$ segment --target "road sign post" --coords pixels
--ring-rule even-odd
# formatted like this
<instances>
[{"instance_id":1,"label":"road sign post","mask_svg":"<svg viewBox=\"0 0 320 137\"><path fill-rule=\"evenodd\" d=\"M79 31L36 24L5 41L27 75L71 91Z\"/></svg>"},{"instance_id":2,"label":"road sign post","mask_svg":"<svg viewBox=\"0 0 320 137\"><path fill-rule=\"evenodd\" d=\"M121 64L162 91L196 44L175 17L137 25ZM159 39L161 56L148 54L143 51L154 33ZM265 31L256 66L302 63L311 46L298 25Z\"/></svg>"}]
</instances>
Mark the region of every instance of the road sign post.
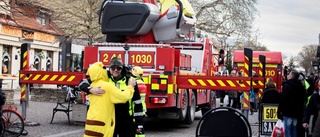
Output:
<instances>
[{"instance_id":1,"label":"road sign post","mask_svg":"<svg viewBox=\"0 0 320 137\"><path fill-rule=\"evenodd\" d=\"M23 43L21 46L21 56L20 60L21 58L20 65L20 71L23 70L28 70L29 68L29 57L30 43ZM21 96L20 100L22 107L22 115L25 119L26 117L26 107L28 102L29 96L28 98L29 93L28 95L29 88L29 84L21 84L19 79L19 81L21 89Z\"/></svg>"}]
</instances>

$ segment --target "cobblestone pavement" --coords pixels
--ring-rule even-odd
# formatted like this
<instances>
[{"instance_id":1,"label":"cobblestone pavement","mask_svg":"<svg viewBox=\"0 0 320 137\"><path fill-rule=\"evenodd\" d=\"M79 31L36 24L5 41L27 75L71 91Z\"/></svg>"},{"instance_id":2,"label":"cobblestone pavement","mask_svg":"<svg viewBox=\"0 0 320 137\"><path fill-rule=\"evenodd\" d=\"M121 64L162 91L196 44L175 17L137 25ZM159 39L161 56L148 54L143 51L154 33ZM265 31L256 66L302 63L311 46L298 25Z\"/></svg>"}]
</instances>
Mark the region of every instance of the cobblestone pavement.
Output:
<instances>
[{"instance_id":1,"label":"cobblestone pavement","mask_svg":"<svg viewBox=\"0 0 320 137\"><path fill-rule=\"evenodd\" d=\"M25 128L28 132L28 135L25 135L25 137L66 137L64 136L73 137L79 137L83 136L84 127L84 123L68 124L68 122L67 117L65 113L61 112L57 112L53 121L53 124L49 124L52 116L52 110L55 106L56 104L54 103L40 102L29 101L29 105L27 108L27 113L26 122L30 124L30 126L25 126ZM257 113L252 114L254 115L249 115L249 122L251 126L253 135L255 137L259 136L258 135L258 122ZM15 104L19 104L20 91L15 93L15 99L14 97ZM36 123L41 124L37 126L33 126L33 123ZM18 106L18 111L21 112L21 106Z\"/></svg>"}]
</instances>

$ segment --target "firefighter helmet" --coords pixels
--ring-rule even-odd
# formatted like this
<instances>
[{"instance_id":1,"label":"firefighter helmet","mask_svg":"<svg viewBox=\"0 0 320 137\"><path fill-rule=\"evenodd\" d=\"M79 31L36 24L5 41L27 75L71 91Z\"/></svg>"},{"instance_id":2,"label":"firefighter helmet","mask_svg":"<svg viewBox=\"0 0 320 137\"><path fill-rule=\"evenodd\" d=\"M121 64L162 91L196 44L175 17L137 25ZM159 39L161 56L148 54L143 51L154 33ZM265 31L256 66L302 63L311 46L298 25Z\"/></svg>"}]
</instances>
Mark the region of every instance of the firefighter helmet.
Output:
<instances>
[{"instance_id":1,"label":"firefighter helmet","mask_svg":"<svg viewBox=\"0 0 320 137\"><path fill-rule=\"evenodd\" d=\"M143 69L141 67L137 66L136 66L132 68L132 74L137 77L140 76L144 75L143 74Z\"/></svg>"}]
</instances>

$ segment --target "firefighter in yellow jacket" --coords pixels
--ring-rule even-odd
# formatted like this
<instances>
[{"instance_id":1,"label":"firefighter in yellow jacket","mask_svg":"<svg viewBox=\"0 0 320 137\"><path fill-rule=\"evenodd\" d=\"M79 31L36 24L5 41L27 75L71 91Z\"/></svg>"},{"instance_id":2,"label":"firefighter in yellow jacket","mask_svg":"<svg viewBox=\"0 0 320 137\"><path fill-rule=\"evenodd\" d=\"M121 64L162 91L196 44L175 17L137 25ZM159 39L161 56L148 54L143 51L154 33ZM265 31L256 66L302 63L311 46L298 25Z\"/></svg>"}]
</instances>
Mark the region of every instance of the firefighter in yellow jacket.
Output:
<instances>
[{"instance_id":1,"label":"firefighter in yellow jacket","mask_svg":"<svg viewBox=\"0 0 320 137\"><path fill-rule=\"evenodd\" d=\"M133 66L132 73L134 77L135 77L138 84L140 84L138 83L144 84L144 82L142 78L143 73L143 69L141 67L137 66L136 66L134 68ZM143 114L146 115L146 107L145 98L146 94L147 93L143 92L140 91L141 100L143 108Z\"/></svg>"},{"instance_id":2,"label":"firefighter in yellow jacket","mask_svg":"<svg viewBox=\"0 0 320 137\"><path fill-rule=\"evenodd\" d=\"M145 118L146 114L146 105L145 101L146 91L146 85L145 85L143 80L142 77L143 73L143 69L142 68L138 66L134 66L132 69L131 74L132 72L133 78L134 76L137 82L140 94L142 106L143 108L143 125L144 125ZM140 131L134 136L137 137L145 137L144 130L144 129L145 128L141 127L141 131Z\"/></svg>"},{"instance_id":3,"label":"firefighter in yellow jacket","mask_svg":"<svg viewBox=\"0 0 320 137\"><path fill-rule=\"evenodd\" d=\"M136 85L136 81L134 79L130 79L127 86L123 92L114 85L108 82L108 77L102 63L98 62L90 66L87 73L90 77L91 83L90 87L100 87L106 91L103 95L99 96L91 94L88 95L90 106L87 115L86 123L85 128L84 137L97 137L95 136L104 137L112 137L114 132L115 124L115 112L114 103L124 103L131 99L133 95L134 91L134 86Z\"/></svg>"}]
</instances>

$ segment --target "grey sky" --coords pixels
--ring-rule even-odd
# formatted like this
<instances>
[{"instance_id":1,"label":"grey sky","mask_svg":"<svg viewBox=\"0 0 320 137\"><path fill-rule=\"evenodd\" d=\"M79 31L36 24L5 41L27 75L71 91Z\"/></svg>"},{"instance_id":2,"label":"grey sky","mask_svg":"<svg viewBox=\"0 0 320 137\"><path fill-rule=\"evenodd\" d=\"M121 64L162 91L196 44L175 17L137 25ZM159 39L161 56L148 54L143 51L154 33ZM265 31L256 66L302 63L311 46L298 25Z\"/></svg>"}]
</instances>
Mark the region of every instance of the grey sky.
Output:
<instances>
[{"instance_id":1,"label":"grey sky","mask_svg":"<svg viewBox=\"0 0 320 137\"><path fill-rule=\"evenodd\" d=\"M259 28L261 36L257 39L269 48L272 51L280 51L288 57L292 56L296 56L301 50L302 46L310 44L319 44L318 36L320 32L320 0L259 0L257 7L260 13L256 16L255 27Z\"/></svg>"}]
</instances>

